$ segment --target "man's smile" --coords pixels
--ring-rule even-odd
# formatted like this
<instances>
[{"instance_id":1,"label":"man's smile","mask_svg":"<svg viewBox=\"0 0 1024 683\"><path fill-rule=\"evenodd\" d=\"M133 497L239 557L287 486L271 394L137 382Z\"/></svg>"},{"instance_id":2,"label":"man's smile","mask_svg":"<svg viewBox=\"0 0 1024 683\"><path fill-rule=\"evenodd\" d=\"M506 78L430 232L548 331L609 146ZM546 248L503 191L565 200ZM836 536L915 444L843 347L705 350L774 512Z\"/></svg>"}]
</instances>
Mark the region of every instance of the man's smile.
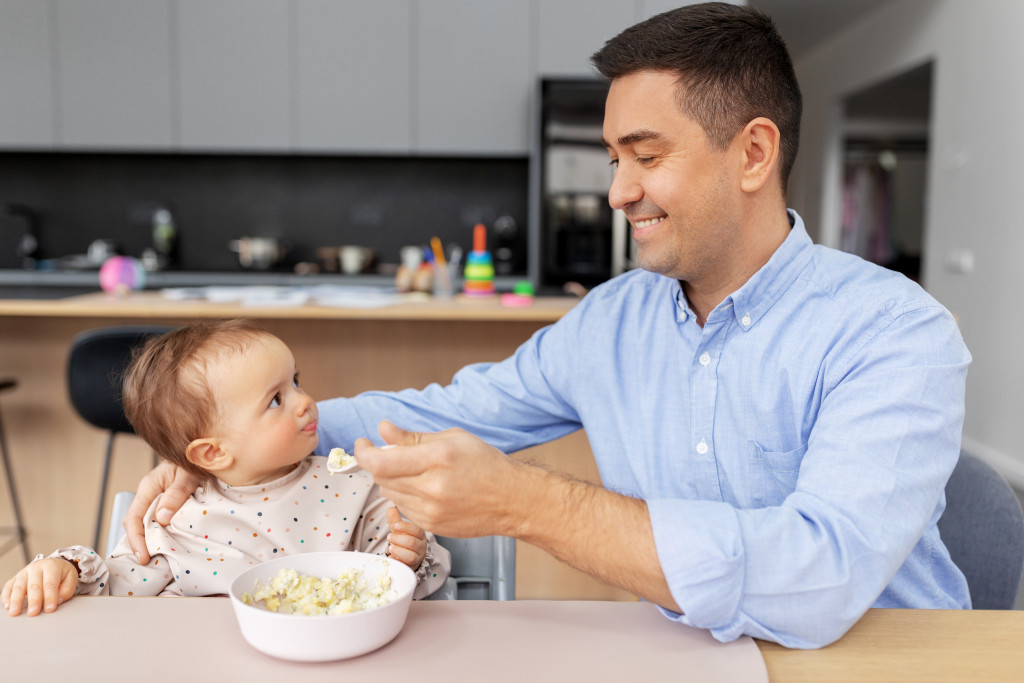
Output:
<instances>
[{"instance_id":1,"label":"man's smile","mask_svg":"<svg viewBox=\"0 0 1024 683\"><path fill-rule=\"evenodd\" d=\"M668 216L660 216L654 218L646 219L638 221L634 221L633 224L634 228L641 229L651 227L660 223Z\"/></svg>"}]
</instances>

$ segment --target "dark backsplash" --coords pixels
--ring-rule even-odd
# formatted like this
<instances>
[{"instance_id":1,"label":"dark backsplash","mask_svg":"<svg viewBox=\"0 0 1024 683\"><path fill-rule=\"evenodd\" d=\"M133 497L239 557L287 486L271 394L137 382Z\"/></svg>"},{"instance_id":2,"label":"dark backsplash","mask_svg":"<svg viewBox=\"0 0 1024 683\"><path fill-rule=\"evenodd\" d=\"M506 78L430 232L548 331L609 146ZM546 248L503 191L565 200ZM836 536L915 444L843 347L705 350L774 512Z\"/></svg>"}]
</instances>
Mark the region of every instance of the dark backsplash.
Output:
<instances>
[{"instance_id":1,"label":"dark backsplash","mask_svg":"<svg viewBox=\"0 0 1024 683\"><path fill-rule=\"evenodd\" d=\"M509 274L526 273L528 160L524 159L387 158L251 155L44 153L0 153L0 203L27 205L38 216L39 257L49 259L85 253L90 242L100 238L115 240L123 253L137 257L152 244L151 210L162 203L172 210L178 234L178 269L190 271L240 271L236 256L228 247L229 241L244 236L282 237L293 245L287 262L314 261L317 247L356 244L375 249L379 261L397 263L401 245L426 243L436 234L445 245L458 244L467 252L472 246L472 226L479 221L492 228L495 218L506 213L514 218L519 229L509 245L514 255Z\"/></svg>"}]
</instances>

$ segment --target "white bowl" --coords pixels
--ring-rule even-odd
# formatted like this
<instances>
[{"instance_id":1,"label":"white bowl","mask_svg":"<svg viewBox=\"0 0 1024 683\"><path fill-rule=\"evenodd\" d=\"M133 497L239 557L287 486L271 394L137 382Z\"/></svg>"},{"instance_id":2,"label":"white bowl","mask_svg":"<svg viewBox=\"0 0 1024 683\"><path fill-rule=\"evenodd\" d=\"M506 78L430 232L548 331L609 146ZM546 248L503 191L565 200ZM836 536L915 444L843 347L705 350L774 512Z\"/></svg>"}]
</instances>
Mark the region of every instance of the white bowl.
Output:
<instances>
[{"instance_id":1,"label":"white bowl","mask_svg":"<svg viewBox=\"0 0 1024 683\"><path fill-rule=\"evenodd\" d=\"M313 662L345 659L370 652L390 642L401 630L405 622L416 584L415 574L406 565L391 558L358 552L339 551L301 554L277 558L253 567L238 575L231 583L230 596L243 637L256 649L269 655L288 660ZM257 580L262 585L270 582L281 569L293 569L303 575L336 579L341 571L348 568L358 568L371 584L386 571L391 579L392 600L384 605L346 614L324 616L275 613L258 606L244 604L242 600L243 593L251 593Z\"/></svg>"}]
</instances>

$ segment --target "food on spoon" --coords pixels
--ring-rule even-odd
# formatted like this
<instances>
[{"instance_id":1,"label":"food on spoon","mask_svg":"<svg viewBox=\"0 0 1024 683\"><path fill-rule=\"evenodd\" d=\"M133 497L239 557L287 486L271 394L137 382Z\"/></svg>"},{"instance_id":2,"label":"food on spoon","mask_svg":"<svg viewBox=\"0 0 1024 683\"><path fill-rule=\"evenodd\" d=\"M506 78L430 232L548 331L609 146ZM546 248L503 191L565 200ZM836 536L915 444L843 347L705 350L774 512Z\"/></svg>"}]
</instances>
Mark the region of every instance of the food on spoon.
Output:
<instances>
[{"instance_id":1,"label":"food on spoon","mask_svg":"<svg viewBox=\"0 0 1024 683\"><path fill-rule=\"evenodd\" d=\"M329 472L333 473L345 471L355 465L356 461L354 457L341 448L333 448L329 453L327 461L327 468Z\"/></svg>"}]
</instances>

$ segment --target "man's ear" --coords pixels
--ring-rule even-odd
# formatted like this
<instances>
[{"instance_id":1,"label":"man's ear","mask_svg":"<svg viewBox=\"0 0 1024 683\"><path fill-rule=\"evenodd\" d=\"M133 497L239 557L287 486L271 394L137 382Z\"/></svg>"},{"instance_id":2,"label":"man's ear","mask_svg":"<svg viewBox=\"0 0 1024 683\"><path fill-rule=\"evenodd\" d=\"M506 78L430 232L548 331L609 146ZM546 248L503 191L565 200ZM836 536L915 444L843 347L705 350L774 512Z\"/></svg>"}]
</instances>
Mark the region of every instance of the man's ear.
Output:
<instances>
[{"instance_id":1,"label":"man's ear","mask_svg":"<svg viewBox=\"0 0 1024 683\"><path fill-rule=\"evenodd\" d=\"M756 192L762 188L778 167L781 153L781 135L777 126L769 118L757 117L749 122L738 135L738 142L742 146L743 166L741 173L741 189L745 192Z\"/></svg>"},{"instance_id":2,"label":"man's ear","mask_svg":"<svg viewBox=\"0 0 1024 683\"><path fill-rule=\"evenodd\" d=\"M217 440L212 438L201 438L192 441L186 448L185 454L187 459L198 467L206 471L216 472L228 468L233 462L232 456L221 448Z\"/></svg>"}]
</instances>

